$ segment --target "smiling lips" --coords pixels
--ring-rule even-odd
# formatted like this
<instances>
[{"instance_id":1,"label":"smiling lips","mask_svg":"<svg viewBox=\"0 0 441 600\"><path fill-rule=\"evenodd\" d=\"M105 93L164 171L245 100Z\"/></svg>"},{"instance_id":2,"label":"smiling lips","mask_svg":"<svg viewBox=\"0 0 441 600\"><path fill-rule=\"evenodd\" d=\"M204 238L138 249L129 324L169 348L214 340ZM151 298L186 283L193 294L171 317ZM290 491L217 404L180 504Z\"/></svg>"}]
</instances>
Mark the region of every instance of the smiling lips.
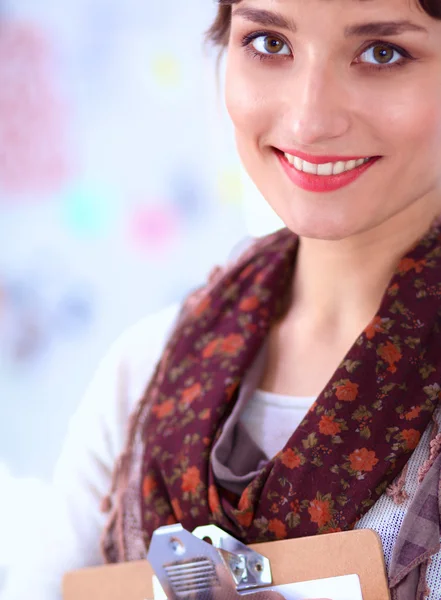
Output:
<instances>
[{"instance_id":1,"label":"smiling lips","mask_svg":"<svg viewBox=\"0 0 441 600\"><path fill-rule=\"evenodd\" d=\"M286 173L293 182L304 190L318 192L334 191L352 183L377 161L380 157L350 157L324 156L320 157L309 155L296 151L292 152L283 150L277 151L277 155Z\"/></svg>"}]
</instances>

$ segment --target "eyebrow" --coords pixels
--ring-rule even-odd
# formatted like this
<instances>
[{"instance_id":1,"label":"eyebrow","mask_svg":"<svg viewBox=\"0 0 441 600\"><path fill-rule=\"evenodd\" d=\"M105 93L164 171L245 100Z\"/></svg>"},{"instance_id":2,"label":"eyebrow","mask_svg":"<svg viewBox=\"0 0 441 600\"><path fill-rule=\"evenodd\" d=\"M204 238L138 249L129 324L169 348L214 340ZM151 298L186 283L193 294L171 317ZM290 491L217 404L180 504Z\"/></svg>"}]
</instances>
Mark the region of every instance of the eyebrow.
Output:
<instances>
[{"instance_id":1,"label":"eyebrow","mask_svg":"<svg viewBox=\"0 0 441 600\"><path fill-rule=\"evenodd\" d=\"M422 26L413 23L407 20L403 20L399 21L381 21L362 24L356 24L345 28L345 37L374 36L384 37L398 35L407 32L419 32L428 33L427 29Z\"/></svg>"},{"instance_id":2,"label":"eyebrow","mask_svg":"<svg viewBox=\"0 0 441 600\"><path fill-rule=\"evenodd\" d=\"M399 21L382 21L351 25L345 28L344 33L345 37L359 37L374 36L385 37L399 35L406 32L419 32L428 33L427 29L408 20L401 20ZM239 6L233 13L234 16L239 16L247 20L260 25L270 27L276 27L295 32L297 28L294 22L277 12L270 11L243 6Z\"/></svg>"},{"instance_id":3,"label":"eyebrow","mask_svg":"<svg viewBox=\"0 0 441 600\"><path fill-rule=\"evenodd\" d=\"M280 13L276 12L239 6L233 13L234 16L240 16L244 19L263 26L276 27L289 30L295 32L297 28L294 22L288 19Z\"/></svg>"}]
</instances>

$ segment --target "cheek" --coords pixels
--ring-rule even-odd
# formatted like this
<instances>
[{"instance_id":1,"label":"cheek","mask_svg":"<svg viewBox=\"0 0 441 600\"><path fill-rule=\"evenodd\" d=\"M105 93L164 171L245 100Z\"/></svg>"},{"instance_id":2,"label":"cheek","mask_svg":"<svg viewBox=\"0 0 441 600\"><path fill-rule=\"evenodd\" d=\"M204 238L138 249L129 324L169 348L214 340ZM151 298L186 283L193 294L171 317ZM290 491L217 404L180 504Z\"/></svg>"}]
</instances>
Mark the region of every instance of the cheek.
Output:
<instances>
[{"instance_id":1,"label":"cheek","mask_svg":"<svg viewBox=\"0 0 441 600\"><path fill-rule=\"evenodd\" d=\"M397 111L390 121L390 130L396 150L396 156L400 159L397 168L404 174L402 182L408 191L413 190L416 195L420 195L430 188L439 187L441 172L441 104L422 102L420 98L412 108L407 106Z\"/></svg>"},{"instance_id":2,"label":"cheek","mask_svg":"<svg viewBox=\"0 0 441 600\"><path fill-rule=\"evenodd\" d=\"M412 80L410 85L399 86L399 94L396 89L386 89L383 94L381 92L374 97L370 96L370 107L369 120L372 132L383 143L386 154L399 157L408 154L408 160L417 164L421 158L430 163L435 156L440 156L441 150L441 86L438 81L429 87L427 79L421 80L420 85Z\"/></svg>"},{"instance_id":3,"label":"cheek","mask_svg":"<svg viewBox=\"0 0 441 600\"><path fill-rule=\"evenodd\" d=\"M405 147L411 151L413 155L417 155L425 150L433 148L440 144L441 118L441 105L435 105L418 101L414 103L408 102L407 104L396 107L394 111L386 115L386 119L384 125L386 132L390 132L392 142L394 141L401 148Z\"/></svg>"},{"instance_id":4,"label":"cheek","mask_svg":"<svg viewBox=\"0 0 441 600\"><path fill-rule=\"evenodd\" d=\"M258 73L253 72L253 65L247 64L233 53L229 53L227 64L225 94L226 107L235 128L237 138L243 142L257 143L260 138L271 130L271 121L275 114L269 107L265 90L267 84Z\"/></svg>"}]
</instances>

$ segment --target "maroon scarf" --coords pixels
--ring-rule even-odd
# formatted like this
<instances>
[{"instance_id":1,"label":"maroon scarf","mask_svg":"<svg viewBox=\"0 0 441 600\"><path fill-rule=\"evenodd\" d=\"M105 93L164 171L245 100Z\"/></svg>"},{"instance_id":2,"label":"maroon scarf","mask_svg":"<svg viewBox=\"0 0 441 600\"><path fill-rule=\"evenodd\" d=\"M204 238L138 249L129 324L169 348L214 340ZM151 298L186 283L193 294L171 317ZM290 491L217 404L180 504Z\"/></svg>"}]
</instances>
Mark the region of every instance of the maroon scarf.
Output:
<instances>
[{"instance_id":1,"label":"maroon scarf","mask_svg":"<svg viewBox=\"0 0 441 600\"><path fill-rule=\"evenodd\" d=\"M187 530L214 522L247 543L305 536L351 529L402 471L430 421L440 397L441 365L440 323L441 270L441 232L436 226L401 260L374 319L361 334L314 405L279 454L267 463L239 498L217 484L210 461L210 453L236 401L241 380L254 361L274 322L282 316L287 304L297 250L297 238L286 228L259 241L239 261L188 302L131 424L128 447L116 470L115 486L119 494L104 541L104 550L109 561L131 560L142 557L156 527L180 521Z\"/></svg>"}]
</instances>

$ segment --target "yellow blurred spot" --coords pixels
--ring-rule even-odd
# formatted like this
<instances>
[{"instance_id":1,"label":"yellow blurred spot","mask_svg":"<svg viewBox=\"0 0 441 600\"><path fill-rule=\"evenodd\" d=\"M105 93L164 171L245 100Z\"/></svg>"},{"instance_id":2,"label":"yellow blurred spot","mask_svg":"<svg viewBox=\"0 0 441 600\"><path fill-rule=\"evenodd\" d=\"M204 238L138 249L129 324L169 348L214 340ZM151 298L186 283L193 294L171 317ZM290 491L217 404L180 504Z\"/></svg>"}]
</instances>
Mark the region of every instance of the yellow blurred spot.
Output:
<instances>
[{"instance_id":1,"label":"yellow blurred spot","mask_svg":"<svg viewBox=\"0 0 441 600\"><path fill-rule=\"evenodd\" d=\"M218 189L221 202L227 204L241 204L243 197L243 190L241 174L239 168L230 168L224 170L219 174L218 181Z\"/></svg>"},{"instance_id":2,"label":"yellow blurred spot","mask_svg":"<svg viewBox=\"0 0 441 600\"><path fill-rule=\"evenodd\" d=\"M152 72L158 84L169 87L176 86L180 83L181 75L181 66L179 62L175 57L170 55L168 56L161 55L154 58L152 62Z\"/></svg>"}]
</instances>

